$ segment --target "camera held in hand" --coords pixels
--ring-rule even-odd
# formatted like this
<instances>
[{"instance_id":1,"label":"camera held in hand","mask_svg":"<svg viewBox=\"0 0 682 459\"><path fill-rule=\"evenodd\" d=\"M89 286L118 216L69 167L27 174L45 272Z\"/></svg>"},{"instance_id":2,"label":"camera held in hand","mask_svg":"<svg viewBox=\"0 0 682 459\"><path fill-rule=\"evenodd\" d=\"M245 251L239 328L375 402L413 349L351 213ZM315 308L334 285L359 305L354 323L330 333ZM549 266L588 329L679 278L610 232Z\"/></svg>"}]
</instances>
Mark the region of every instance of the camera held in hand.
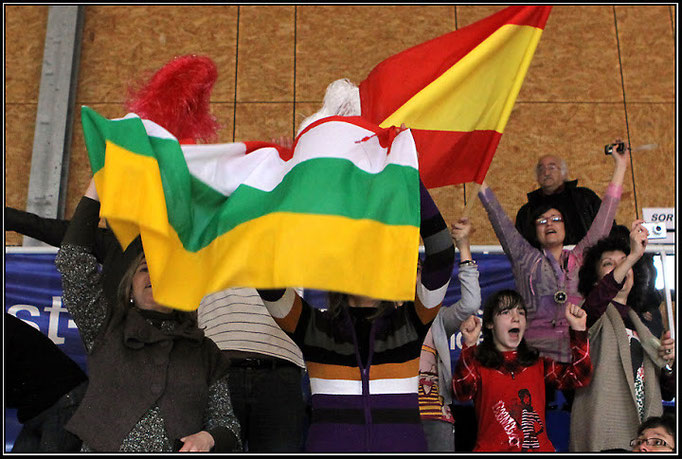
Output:
<instances>
[{"instance_id":1,"label":"camera held in hand","mask_svg":"<svg viewBox=\"0 0 682 459\"><path fill-rule=\"evenodd\" d=\"M667 236L667 229L665 223L657 222L646 222L642 224L648 231L648 239L665 239Z\"/></svg>"},{"instance_id":2,"label":"camera held in hand","mask_svg":"<svg viewBox=\"0 0 682 459\"><path fill-rule=\"evenodd\" d=\"M605 155L611 155L615 149L618 153L622 154L624 152L625 146L624 142L620 142L618 143L605 145L604 149Z\"/></svg>"}]
</instances>

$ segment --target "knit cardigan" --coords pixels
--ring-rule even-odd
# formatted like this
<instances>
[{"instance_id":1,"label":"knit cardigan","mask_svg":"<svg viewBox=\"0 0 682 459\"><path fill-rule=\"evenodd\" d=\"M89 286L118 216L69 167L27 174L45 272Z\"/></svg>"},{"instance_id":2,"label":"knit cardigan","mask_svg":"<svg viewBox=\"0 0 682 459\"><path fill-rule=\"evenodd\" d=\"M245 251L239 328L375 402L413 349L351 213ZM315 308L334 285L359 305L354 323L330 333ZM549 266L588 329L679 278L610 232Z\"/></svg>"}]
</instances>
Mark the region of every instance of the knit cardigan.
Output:
<instances>
[{"instance_id":1,"label":"knit cardigan","mask_svg":"<svg viewBox=\"0 0 682 459\"><path fill-rule=\"evenodd\" d=\"M590 354L594 367L594 374L590 385L576 390L571 413L570 437L569 448L570 452L596 452L612 449L621 449L630 450L629 441L636 436L636 432L641 421L637 410L629 340L623 320L614 305L610 304L603 315L589 330ZM629 310L628 315L634 325L644 351L644 418L661 415L663 411L659 378L660 369L665 364L658 356L656 347L652 342L653 336L634 311Z\"/></svg>"}]
</instances>

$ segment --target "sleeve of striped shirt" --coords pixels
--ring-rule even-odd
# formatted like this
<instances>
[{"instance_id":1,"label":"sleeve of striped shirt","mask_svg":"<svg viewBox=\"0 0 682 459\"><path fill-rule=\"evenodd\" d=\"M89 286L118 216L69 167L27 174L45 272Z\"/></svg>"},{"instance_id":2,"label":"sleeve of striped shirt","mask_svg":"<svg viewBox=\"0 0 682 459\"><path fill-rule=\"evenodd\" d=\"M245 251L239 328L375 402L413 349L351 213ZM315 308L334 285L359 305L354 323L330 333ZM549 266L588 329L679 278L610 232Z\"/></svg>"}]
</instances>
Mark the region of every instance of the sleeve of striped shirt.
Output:
<instances>
[{"instance_id":1,"label":"sleeve of striped shirt","mask_svg":"<svg viewBox=\"0 0 682 459\"><path fill-rule=\"evenodd\" d=\"M421 321L425 324L431 322L435 317L444 299L454 265L454 245L448 228L443 218L426 188L420 180L420 199L421 217L420 232L425 248L425 258L422 268L421 281L417 287L415 302L416 309Z\"/></svg>"},{"instance_id":2,"label":"sleeve of striped shirt","mask_svg":"<svg viewBox=\"0 0 682 459\"><path fill-rule=\"evenodd\" d=\"M590 383L593 369L589 353L589 349L588 330L578 331L569 328L572 360L569 364L558 363L548 358L543 358L545 362L545 382L559 389L569 389L582 387L586 386Z\"/></svg>"},{"instance_id":3,"label":"sleeve of striped shirt","mask_svg":"<svg viewBox=\"0 0 682 459\"><path fill-rule=\"evenodd\" d=\"M280 289L276 290L257 290L262 299L265 306L277 324L286 332L292 334L295 332L303 307L301 298L294 288L288 288L285 290Z\"/></svg>"},{"instance_id":4,"label":"sleeve of striped shirt","mask_svg":"<svg viewBox=\"0 0 682 459\"><path fill-rule=\"evenodd\" d=\"M474 357L474 352L477 346L467 346L463 343L463 348L454 370L452 382L453 386L453 394L456 399L460 401L465 401L473 399L477 391L480 379L480 375Z\"/></svg>"}]
</instances>

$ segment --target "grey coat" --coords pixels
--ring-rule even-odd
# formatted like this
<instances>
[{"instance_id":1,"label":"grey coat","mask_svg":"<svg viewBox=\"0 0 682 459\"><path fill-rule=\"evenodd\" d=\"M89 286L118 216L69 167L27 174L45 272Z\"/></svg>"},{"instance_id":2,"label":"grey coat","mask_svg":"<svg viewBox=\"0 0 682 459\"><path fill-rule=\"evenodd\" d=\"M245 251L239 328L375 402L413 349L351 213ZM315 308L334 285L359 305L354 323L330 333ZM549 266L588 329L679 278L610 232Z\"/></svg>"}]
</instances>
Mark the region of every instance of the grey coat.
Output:
<instances>
[{"instance_id":1,"label":"grey coat","mask_svg":"<svg viewBox=\"0 0 682 459\"><path fill-rule=\"evenodd\" d=\"M609 449L620 449L630 450L629 441L636 436L637 428L642 420L652 416L660 416L663 411L659 377L661 369L666 363L659 358L657 347L652 340L653 336L633 311L629 309L628 314L634 325L644 351L644 416L641 420L637 408L629 339L622 318L613 304L609 304L605 312L589 331L590 355L594 369L591 385L576 390L571 413L569 452L597 452Z\"/></svg>"}]
</instances>

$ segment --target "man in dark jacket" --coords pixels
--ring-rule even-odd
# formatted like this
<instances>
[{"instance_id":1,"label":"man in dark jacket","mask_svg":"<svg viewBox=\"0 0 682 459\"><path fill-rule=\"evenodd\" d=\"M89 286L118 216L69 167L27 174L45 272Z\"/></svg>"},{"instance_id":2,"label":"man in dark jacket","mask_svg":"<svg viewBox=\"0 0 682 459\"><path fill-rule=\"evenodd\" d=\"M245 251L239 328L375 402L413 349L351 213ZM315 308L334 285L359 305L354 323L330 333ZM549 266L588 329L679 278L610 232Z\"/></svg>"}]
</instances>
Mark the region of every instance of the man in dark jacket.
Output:
<instances>
[{"instance_id":1,"label":"man in dark jacket","mask_svg":"<svg viewBox=\"0 0 682 459\"><path fill-rule=\"evenodd\" d=\"M545 155L539 159L536 168L536 176L540 188L527 194L528 202L521 207L517 213L515 225L518 231L532 244L539 248L535 236L536 230L533 218L537 209L548 204L563 213L566 235L564 241L565 245L575 245L584 237L599 209L601 200L597 194L589 188L577 186L577 180L567 181L568 170L564 160L554 155Z\"/></svg>"}]
</instances>

